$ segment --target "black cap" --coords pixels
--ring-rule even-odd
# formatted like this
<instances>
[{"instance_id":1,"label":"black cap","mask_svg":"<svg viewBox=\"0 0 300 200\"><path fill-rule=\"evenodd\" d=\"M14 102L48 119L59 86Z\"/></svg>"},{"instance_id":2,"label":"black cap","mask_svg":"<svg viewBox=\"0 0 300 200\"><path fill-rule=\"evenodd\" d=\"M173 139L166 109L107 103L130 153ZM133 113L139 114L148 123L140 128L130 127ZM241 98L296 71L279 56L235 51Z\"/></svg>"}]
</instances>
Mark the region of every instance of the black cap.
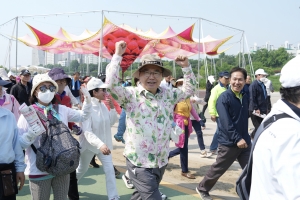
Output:
<instances>
[{"instance_id":1,"label":"black cap","mask_svg":"<svg viewBox=\"0 0 300 200\"><path fill-rule=\"evenodd\" d=\"M222 77L229 78L229 72L225 71L219 73L219 77Z\"/></svg>"},{"instance_id":2,"label":"black cap","mask_svg":"<svg viewBox=\"0 0 300 200\"><path fill-rule=\"evenodd\" d=\"M27 74L31 75L30 71L26 69L25 69L21 70L21 71L19 75L27 75Z\"/></svg>"},{"instance_id":3,"label":"black cap","mask_svg":"<svg viewBox=\"0 0 300 200\"><path fill-rule=\"evenodd\" d=\"M99 73L98 78L103 81L106 77L106 74L102 73Z\"/></svg>"}]
</instances>

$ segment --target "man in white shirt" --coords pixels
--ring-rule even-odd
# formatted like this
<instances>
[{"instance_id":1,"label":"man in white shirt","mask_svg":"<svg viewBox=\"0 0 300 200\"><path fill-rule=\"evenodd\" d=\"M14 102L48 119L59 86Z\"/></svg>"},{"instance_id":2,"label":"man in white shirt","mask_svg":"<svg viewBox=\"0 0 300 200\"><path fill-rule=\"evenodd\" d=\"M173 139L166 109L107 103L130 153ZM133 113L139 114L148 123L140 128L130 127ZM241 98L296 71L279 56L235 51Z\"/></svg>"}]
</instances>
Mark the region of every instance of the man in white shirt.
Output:
<instances>
[{"instance_id":1,"label":"man in white shirt","mask_svg":"<svg viewBox=\"0 0 300 200\"><path fill-rule=\"evenodd\" d=\"M300 199L300 161L299 157L300 153L300 57L297 56L286 64L281 71L281 78L280 76L281 87L280 91L282 98L275 103L270 113L267 115L262 123L274 115L285 113L293 118L283 118L276 121L268 128L262 132L258 140L254 149L253 155L252 178L250 196L250 200L255 200L260 199L267 200L284 199L293 200Z\"/></svg>"}]
</instances>

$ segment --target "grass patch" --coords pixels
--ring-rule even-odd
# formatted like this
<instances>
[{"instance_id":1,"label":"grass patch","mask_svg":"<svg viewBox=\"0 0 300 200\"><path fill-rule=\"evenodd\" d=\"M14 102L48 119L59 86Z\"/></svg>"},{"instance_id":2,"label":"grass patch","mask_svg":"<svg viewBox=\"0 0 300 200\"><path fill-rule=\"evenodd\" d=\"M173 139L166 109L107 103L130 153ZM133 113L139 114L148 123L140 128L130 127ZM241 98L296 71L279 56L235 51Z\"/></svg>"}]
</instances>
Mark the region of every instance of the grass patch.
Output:
<instances>
[{"instance_id":1,"label":"grass patch","mask_svg":"<svg viewBox=\"0 0 300 200\"><path fill-rule=\"evenodd\" d=\"M274 89L274 90L278 92L281 86L280 82L279 81L280 76L276 76L272 75L274 76L268 76L268 80L269 78L272 82Z\"/></svg>"}]
</instances>

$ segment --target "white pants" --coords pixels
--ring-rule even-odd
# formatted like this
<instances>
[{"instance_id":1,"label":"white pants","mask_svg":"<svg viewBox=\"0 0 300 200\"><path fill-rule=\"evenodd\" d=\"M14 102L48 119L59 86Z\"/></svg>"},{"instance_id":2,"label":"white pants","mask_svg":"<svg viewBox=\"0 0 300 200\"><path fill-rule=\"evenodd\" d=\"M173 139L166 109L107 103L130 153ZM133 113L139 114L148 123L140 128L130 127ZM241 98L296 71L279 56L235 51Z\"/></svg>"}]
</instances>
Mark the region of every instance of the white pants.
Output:
<instances>
[{"instance_id":1,"label":"white pants","mask_svg":"<svg viewBox=\"0 0 300 200\"><path fill-rule=\"evenodd\" d=\"M106 181L106 187L107 195L109 200L114 199L118 199L119 197L117 191L116 185L115 174L112 161L112 157L110 153L110 155L106 155L102 154L102 152L97 153L96 155L101 162L102 164L105 175ZM88 169L91 160L95 154L95 153L89 150L84 150L86 151L81 152L79 165L76 171L78 181L81 179Z\"/></svg>"}]
</instances>

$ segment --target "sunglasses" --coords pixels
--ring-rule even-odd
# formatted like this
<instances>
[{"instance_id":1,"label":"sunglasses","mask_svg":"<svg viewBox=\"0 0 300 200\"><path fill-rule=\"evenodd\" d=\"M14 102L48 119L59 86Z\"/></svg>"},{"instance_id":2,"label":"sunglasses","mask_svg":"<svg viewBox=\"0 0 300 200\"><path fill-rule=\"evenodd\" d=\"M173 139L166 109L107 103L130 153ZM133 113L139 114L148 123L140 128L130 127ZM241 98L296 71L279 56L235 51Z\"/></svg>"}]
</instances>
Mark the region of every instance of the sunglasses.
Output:
<instances>
[{"instance_id":1,"label":"sunglasses","mask_svg":"<svg viewBox=\"0 0 300 200\"><path fill-rule=\"evenodd\" d=\"M44 85L40 87L39 90L43 93L44 93L48 90L50 90L50 92L55 92L56 90L56 86L51 86L48 88Z\"/></svg>"}]
</instances>

